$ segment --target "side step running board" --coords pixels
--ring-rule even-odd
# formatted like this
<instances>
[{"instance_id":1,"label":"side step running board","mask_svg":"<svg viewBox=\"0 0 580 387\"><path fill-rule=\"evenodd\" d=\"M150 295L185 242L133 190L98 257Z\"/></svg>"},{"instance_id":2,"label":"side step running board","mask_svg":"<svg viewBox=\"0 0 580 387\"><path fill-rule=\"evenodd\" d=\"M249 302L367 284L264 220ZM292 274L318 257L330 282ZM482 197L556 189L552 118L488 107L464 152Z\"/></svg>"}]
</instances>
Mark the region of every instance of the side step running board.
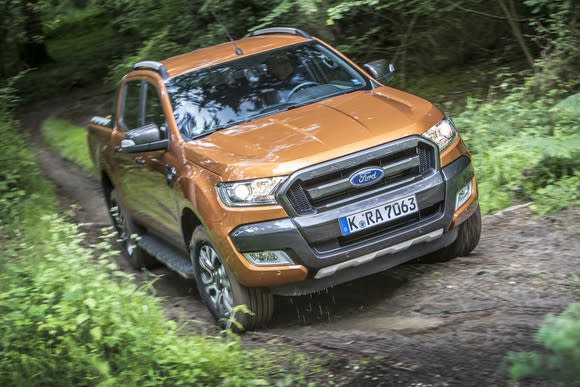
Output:
<instances>
[{"instance_id":1,"label":"side step running board","mask_svg":"<svg viewBox=\"0 0 580 387\"><path fill-rule=\"evenodd\" d=\"M170 268L175 271L183 277L189 279L194 278L194 274L193 267L188 256L178 249L170 245L151 235L144 234L138 242L138 245L151 255Z\"/></svg>"}]
</instances>

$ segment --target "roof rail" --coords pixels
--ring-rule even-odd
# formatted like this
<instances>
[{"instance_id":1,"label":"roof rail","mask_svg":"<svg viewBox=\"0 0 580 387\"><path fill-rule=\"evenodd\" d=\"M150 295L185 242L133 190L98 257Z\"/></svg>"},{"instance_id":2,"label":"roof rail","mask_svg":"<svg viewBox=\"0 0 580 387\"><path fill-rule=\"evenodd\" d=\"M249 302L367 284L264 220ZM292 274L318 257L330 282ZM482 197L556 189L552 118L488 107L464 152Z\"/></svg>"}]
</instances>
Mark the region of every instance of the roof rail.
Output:
<instances>
[{"instance_id":1,"label":"roof rail","mask_svg":"<svg viewBox=\"0 0 580 387\"><path fill-rule=\"evenodd\" d=\"M169 78L169 75L165 67L162 63L155 61L144 61L136 63L133 67L133 70L144 69L152 70L158 73L165 80Z\"/></svg>"},{"instance_id":2,"label":"roof rail","mask_svg":"<svg viewBox=\"0 0 580 387\"><path fill-rule=\"evenodd\" d=\"M257 36L275 34L285 34L296 35L301 36L307 39L313 39L313 37L308 33L302 30L296 28L286 27L272 27L270 28L266 28L257 30L250 33L249 36Z\"/></svg>"}]
</instances>

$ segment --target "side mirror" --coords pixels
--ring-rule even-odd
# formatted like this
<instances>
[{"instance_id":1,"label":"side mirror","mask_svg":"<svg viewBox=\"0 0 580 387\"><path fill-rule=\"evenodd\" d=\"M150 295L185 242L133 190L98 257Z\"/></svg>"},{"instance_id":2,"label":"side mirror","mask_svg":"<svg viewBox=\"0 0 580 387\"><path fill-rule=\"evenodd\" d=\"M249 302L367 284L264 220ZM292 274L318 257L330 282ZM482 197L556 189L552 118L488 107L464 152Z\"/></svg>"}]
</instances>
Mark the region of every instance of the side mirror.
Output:
<instances>
[{"instance_id":1,"label":"side mirror","mask_svg":"<svg viewBox=\"0 0 580 387\"><path fill-rule=\"evenodd\" d=\"M139 128L127 131L124 138L121 143L118 151L129 153L143 152L168 149L169 143L168 139L166 137L166 131L154 124L150 124Z\"/></svg>"},{"instance_id":2,"label":"side mirror","mask_svg":"<svg viewBox=\"0 0 580 387\"><path fill-rule=\"evenodd\" d=\"M363 66L374 78L380 81L387 81L392 78L396 70L395 65L391 63L388 63L386 59L380 59L368 63Z\"/></svg>"}]
</instances>

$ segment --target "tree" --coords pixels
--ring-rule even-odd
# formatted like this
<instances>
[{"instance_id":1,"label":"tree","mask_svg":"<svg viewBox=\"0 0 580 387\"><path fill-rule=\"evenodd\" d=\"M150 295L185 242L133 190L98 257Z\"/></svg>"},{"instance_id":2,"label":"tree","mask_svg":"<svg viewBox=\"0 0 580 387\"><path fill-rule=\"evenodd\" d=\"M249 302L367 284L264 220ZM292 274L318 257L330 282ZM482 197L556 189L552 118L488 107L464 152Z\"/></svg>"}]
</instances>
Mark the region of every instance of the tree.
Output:
<instances>
[{"instance_id":1,"label":"tree","mask_svg":"<svg viewBox=\"0 0 580 387\"><path fill-rule=\"evenodd\" d=\"M19 52L20 60L25 66L34 68L48 63L52 61L48 53L45 42L45 38L43 30L43 23L40 6L42 5L40 0L27 0L20 3L22 18L22 26L23 31L22 40L19 45Z\"/></svg>"}]
</instances>

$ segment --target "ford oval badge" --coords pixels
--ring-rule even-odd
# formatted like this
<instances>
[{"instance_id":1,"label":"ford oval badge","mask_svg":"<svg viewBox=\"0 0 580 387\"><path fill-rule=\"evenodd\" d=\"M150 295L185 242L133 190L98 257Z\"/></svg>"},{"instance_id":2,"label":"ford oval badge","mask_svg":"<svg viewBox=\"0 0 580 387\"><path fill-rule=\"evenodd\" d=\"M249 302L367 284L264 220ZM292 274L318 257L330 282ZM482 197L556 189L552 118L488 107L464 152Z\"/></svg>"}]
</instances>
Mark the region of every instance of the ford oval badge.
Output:
<instances>
[{"instance_id":1,"label":"ford oval badge","mask_svg":"<svg viewBox=\"0 0 580 387\"><path fill-rule=\"evenodd\" d=\"M349 181L352 186L357 187L362 187L371 185L381 180L384 175L384 173L382 169L378 167L370 167L357 171L350 176Z\"/></svg>"}]
</instances>

